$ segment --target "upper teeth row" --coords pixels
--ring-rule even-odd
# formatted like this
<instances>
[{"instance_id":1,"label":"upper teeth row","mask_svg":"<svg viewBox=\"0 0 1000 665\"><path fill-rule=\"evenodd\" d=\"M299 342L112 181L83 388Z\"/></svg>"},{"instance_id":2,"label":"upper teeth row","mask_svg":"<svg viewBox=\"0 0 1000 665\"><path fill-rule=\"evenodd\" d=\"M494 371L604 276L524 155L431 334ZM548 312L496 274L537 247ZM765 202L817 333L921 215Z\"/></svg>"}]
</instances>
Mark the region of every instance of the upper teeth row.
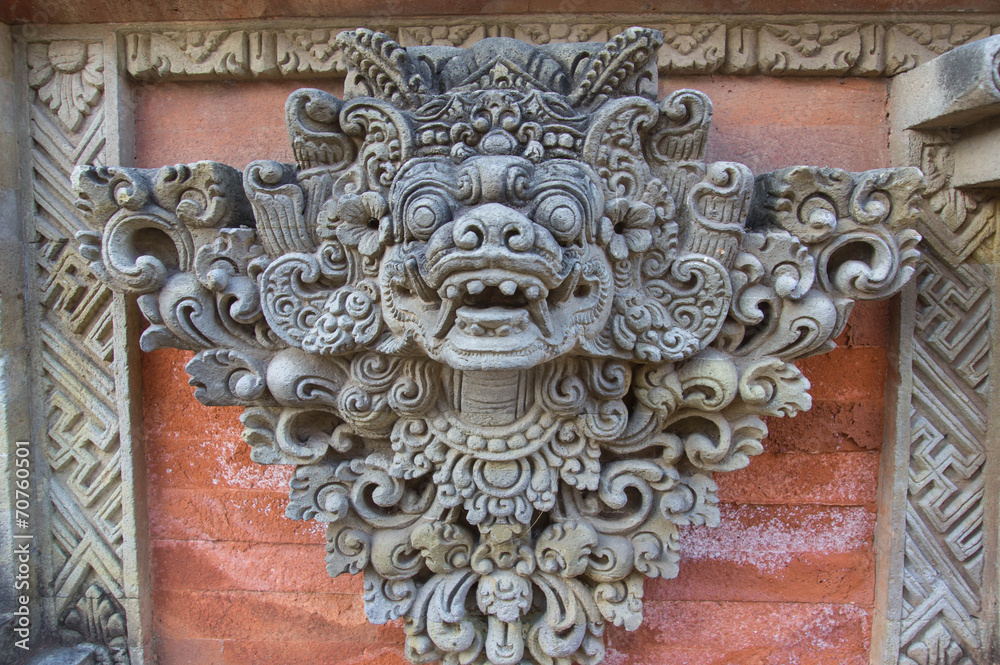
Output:
<instances>
[{"instance_id":1,"label":"upper teeth row","mask_svg":"<svg viewBox=\"0 0 1000 665\"><path fill-rule=\"evenodd\" d=\"M463 289L473 296L482 293L487 286L496 287L506 296L513 296L521 287L526 298L532 301L547 298L548 290L535 279L530 277L524 278L525 284L521 285L516 280L495 275L487 275L463 281L458 280L450 281L443 288L442 297L455 299L462 295Z\"/></svg>"}]
</instances>

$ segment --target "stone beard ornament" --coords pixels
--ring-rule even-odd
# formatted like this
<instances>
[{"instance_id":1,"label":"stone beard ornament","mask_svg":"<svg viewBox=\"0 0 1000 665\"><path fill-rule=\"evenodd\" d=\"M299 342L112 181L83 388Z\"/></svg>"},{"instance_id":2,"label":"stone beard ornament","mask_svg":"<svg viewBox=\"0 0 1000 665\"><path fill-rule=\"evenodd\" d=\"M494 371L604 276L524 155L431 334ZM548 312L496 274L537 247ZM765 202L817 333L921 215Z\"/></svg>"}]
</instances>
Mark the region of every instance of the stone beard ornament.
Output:
<instances>
[{"instance_id":1,"label":"stone beard ornament","mask_svg":"<svg viewBox=\"0 0 1000 665\"><path fill-rule=\"evenodd\" d=\"M608 42L537 46L506 38L484 39L470 48L402 47L384 34L358 29L336 39L351 65L344 102L318 89L300 89L287 100L287 124L297 164L255 161L243 173L211 161L152 170L86 166L73 173L78 204L98 231L80 233L81 253L114 289L135 296L150 325L140 339L143 350L171 347L197 351L186 367L197 398L206 405L242 405L246 438L258 463L295 465L287 515L327 523L327 572L363 574L366 614L373 623L405 618L405 653L413 663L591 665L604 659L603 626L640 626L644 578L678 575L678 526L720 522L713 473L740 469L762 450L766 416L791 416L810 407L809 384L792 362L833 348L855 299L885 298L899 290L914 271L924 179L916 168L853 172L796 166L755 178L744 164L703 161L713 106L702 92L680 89L657 103L656 52L663 38L653 29L629 28Z\"/></svg>"}]
</instances>

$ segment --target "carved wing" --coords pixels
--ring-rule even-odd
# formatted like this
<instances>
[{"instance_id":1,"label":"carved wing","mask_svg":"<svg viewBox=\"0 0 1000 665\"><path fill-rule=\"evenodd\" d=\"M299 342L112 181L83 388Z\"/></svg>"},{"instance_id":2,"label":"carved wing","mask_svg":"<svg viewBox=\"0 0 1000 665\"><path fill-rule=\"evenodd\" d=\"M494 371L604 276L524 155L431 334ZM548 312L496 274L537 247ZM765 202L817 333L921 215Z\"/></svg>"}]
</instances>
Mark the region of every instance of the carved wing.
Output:
<instances>
[{"instance_id":1,"label":"carved wing","mask_svg":"<svg viewBox=\"0 0 1000 665\"><path fill-rule=\"evenodd\" d=\"M367 187L387 194L394 178L403 164L412 157L414 142L409 122L403 114L391 105L381 101L361 98L345 104L341 112L340 125L346 134L360 141L357 160L364 176Z\"/></svg>"},{"instance_id":2,"label":"carved wing","mask_svg":"<svg viewBox=\"0 0 1000 665\"><path fill-rule=\"evenodd\" d=\"M320 167L331 167L334 171L344 168L353 161L355 154L355 145L342 131L339 122L343 102L332 95L321 90L305 88L297 90L290 95L286 103L286 122L293 151L300 171Z\"/></svg>"},{"instance_id":3,"label":"carved wing","mask_svg":"<svg viewBox=\"0 0 1000 665\"><path fill-rule=\"evenodd\" d=\"M656 120L659 111L654 104L641 98L630 97L607 102L595 116L585 139L582 152L584 159L594 167L601 179L608 197L638 198L649 178L649 169L644 157L642 147L642 135Z\"/></svg>"},{"instance_id":4,"label":"carved wing","mask_svg":"<svg viewBox=\"0 0 1000 665\"><path fill-rule=\"evenodd\" d=\"M650 158L654 161L666 164L672 161L687 160L704 161L708 133L710 128L713 112L713 106L707 95L699 91L684 89L674 92L660 103L660 114L657 122L651 131L648 147Z\"/></svg>"},{"instance_id":5,"label":"carved wing","mask_svg":"<svg viewBox=\"0 0 1000 665\"><path fill-rule=\"evenodd\" d=\"M316 249L315 225L307 224L305 212L306 197L296 178L296 172L293 166L271 161L256 161L247 166L244 177L244 186L255 212L258 237L270 257L277 258L288 252L311 252Z\"/></svg>"}]
</instances>

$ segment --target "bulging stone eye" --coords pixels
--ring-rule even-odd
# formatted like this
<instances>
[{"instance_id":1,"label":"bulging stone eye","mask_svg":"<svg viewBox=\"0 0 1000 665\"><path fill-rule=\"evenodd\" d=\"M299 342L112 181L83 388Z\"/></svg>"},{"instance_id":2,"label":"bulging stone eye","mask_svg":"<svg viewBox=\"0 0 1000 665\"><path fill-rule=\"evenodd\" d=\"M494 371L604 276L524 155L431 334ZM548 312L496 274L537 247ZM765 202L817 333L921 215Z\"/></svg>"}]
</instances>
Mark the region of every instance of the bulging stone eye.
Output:
<instances>
[{"instance_id":1,"label":"bulging stone eye","mask_svg":"<svg viewBox=\"0 0 1000 665\"><path fill-rule=\"evenodd\" d=\"M452 208L447 198L441 193L434 191L425 191L416 194L407 202L404 217L404 221L407 232L413 238L424 241L428 240L435 230L452 219Z\"/></svg>"},{"instance_id":2,"label":"bulging stone eye","mask_svg":"<svg viewBox=\"0 0 1000 665\"><path fill-rule=\"evenodd\" d=\"M544 197L539 203L534 214L534 221L548 229L559 242L566 243L575 241L579 236L585 220L585 214L580 202L573 197L562 193L555 193Z\"/></svg>"}]
</instances>

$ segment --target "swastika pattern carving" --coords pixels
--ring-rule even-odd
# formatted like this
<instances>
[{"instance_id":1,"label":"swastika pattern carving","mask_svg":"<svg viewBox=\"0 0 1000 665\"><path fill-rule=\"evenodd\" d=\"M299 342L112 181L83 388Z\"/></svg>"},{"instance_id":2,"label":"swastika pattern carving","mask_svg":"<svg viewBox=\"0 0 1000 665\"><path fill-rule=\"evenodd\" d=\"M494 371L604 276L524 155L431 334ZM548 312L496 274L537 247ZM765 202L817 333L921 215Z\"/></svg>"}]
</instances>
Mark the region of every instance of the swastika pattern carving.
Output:
<instances>
[{"instance_id":1,"label":"swastika pattern carving","mask_svg":"<svg viewBox=\"0 0 1000 665\"><path fill-rule=\"evenodd\" d=\"M906 537L900 663L926 665L969 665L987 663L981 614L984 554L983 512L989 384L990 320L992 296L989 268L969 261L955 267L927 251L918 270L917 285L918 291L913 358L913 383L908 501L906 511Z\"/></svg>"},{"instance_id":2,"label":"swastika pattern carving","mask_svg":"<svg viewBox=\"0 0 1000 665\"><path fill-rule=\"evenodd\" d=\"M113 663L128 663L123 586L123 532L122 451L114 371L113 293L97 279L70 240L86 226L73 204L69 175L77 164L105 162L104 49L100 42L64 40L28 44L29 85L36 93L29 107L33 214L29 230L36 240L34 286L36 332L33 349L37 380L34 385L36 439L48 464L46 503L45 565L41 571L42 593L51 599L46 619L50 632L66 643L87 642Z\"/></svg>"}]
</instances>

